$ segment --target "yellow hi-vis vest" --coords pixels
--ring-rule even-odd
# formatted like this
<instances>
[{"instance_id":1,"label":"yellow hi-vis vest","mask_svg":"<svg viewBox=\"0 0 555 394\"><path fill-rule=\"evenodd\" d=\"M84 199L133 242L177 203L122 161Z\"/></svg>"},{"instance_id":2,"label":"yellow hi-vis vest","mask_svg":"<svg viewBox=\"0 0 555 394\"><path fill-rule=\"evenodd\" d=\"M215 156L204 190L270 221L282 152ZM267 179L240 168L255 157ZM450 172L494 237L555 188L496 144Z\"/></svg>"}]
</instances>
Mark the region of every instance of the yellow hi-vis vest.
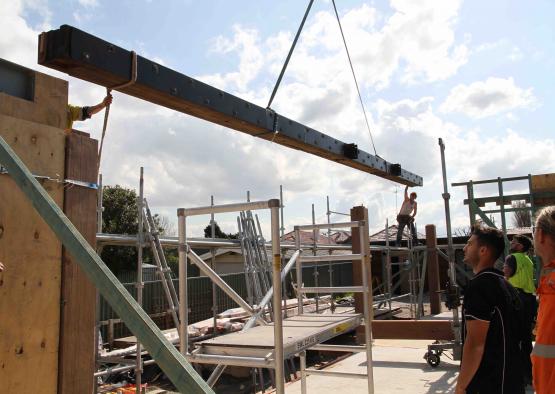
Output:
<instances>
[{"instance_id":1,"label":"yellow hi-vis vest","mask_svg":"<svg viewBox=\"0 0 555 394\"><path fill-rule=\"evenodd\" d=\"M516 252L518 253L512 253L516 260L516 271L513 276L508 279L511 284L516 288L522 289L525 293L533 294L535 293L534 278L534 267L533 263L529 257L524 253Z\"/></svg>"}]
</instances>

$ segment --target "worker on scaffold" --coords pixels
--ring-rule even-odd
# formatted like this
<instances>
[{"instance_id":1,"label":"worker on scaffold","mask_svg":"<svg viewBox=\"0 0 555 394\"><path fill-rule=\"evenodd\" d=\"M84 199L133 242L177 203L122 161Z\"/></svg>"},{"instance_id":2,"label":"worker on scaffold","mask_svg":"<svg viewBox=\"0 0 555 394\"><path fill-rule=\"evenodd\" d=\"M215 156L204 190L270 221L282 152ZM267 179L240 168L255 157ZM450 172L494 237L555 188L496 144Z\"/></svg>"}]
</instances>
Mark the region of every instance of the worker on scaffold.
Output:
<instances>
[{"instance_id":1,"label":"worker on scaffold","mask_svg":"<svg viewBox=\"0 0 555 394\"><path fill-rule=\"evenodd\" d=\"M397 214L398 227L396 239L396 245L400 246L405 226L409 226L413 242L415 246L418 242L414 220L417 213L417 203L416 201L417 195L415 192L411 192L409 197L408 190L408 185L406 185L404 193L404 200L398 215Z\"/></svg>"}]
</instances>

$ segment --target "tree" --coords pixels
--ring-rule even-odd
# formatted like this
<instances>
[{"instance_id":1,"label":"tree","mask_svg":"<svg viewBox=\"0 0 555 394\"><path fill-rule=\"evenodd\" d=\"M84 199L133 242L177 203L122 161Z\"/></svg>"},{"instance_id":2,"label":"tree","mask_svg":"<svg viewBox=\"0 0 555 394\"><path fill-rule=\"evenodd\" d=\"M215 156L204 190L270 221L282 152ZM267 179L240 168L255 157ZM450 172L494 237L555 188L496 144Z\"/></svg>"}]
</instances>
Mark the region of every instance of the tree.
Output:
<instances>
[{"instance_id":1,"label":"tree","mask_svg":"<svg viewBox=\"0 0 555 394\"><path fill-rule=\"evenodd\" d=\"M228 239L237 239L238 237L238 233L233 234L231 233L227 234L222 231L217 223L215 223L215 238ZM205 227L204 232L205 239L206 238L212 238L212 229L211 224L209 224Z\"/></svg>"},{"instance_id":2,"label":"tree","mask_svg":"<svg viewBox=\"0 0 555 394\"><path fill-rule=\"evenodd\" d=\"M137 199L136 191L117 186L105 186L103 189L103 218L102 229L104 233L117 234L136 235L138 228ZM114 273L135 269L137 262L137 249L134 247L120 246L105 246L101 253L101 258Z\"/></svg>"},{"instance_id":3,"label":"tree","mask_svg":"<svg viewBox=\"0 0 555 394\"><path fill-rule=\"evenodd\" d=\"M102 229L104 233L131 235L136 236L138 229L138 218L137 193L133 190L117 186L105 186L103 189L103 223ZM115 274L122 271L132 271L136 270L137 262L137 248L133 246L105 246L101 253L101 258ZM155 213L153 217L154 222L160 235L165 235L165 231L171 228L168 219ZM149 252L146 252L144 262L147 263L153 261Z\"/></svg>"},{"instance_id":4,"label":"tree","mask_svg":"<svg viewBox=\"0 0 555 394\"><path fill-rule=\"evenodd\" d=\"M532 223L531 222L531 218L528 205L527 206L525 201L515 201L511 204L512 208L521 209L513 212L513 216L512 221L514 226L518 228L527 227L531 227Z\"/></svg>"}]
</instances>

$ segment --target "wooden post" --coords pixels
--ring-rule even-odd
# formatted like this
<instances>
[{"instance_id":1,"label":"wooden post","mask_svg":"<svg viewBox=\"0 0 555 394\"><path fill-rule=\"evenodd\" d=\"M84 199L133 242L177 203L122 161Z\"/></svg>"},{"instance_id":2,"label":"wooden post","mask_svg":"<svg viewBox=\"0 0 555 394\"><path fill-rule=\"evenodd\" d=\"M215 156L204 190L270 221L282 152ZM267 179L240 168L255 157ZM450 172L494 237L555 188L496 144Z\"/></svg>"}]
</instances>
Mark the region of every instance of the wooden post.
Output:
<instances>
[{"instance_id":1,"label":"wooden post","mask_svg":"<svg viewBox=\"0 0 555 394\"><path fill-rule=\"evenodd\" d=\"M78 392L89 393L93 392L95 364L95 346L94 341L96 298L96 289L64 247L62 254L61 301L58 383L58 394L69 394ZM97 190L81 186L72 186L68 183L64 195L64 212L90 245L94 247L96 239L97 221L96 208ZM88 134L74 131L66 137L66 179L95 183L97 179L97 141L89 138Z\"/></svg>"},{"instance_id":2,"label":"wooden post","mask_svg":"<svg viewBox=\"0 0 555 394\"><path fill-rule=\"evenodd\" d=\"M407 339L422 340L426 339L433 340L454 340L451 320L374 320L372 323L372 331L373 339Z\"/></svg>"},{"instance_id":3,"label":"wooden post","mask_svg":"<svg viewBox=\"0 0 555 394\"><path fill-rule=\"evenodd\" d=\"M432 224L425 225L427 252L427 263L428 287L430 302L431 312L432 316L441 312L441 305L439 277L439 268L437 246L436 227Z\"/></svg>"},{"instance_id":4,"label":"wooden post","mask_svg":"<svg viewBox=\"0 0 555 394\"><path fill-rule=\"evenodd\" d=\"M359 232L364 228L351 228L352 252L355 254L364 253L363 247L360 243L360 236ZM350 212L351 216L351 221L355 221L364 220L368 223L368 210L363 206L357 206L352 208ZM360 261L352 261L353 279L353 286L361 286L363 282L362 279L362 267ZM355 307L355 313L364 313L363 304L363 294L359 293L354 293ZM364 331L364 327L358 327L356 333L357 343L364 343L365 339ZM372 283L371 278L371 270L368 270L368 281L369 285ZM371 258L370 253L368 258ZM372 302L370 298L369 302Z\"/></svg>"}]
</instances>

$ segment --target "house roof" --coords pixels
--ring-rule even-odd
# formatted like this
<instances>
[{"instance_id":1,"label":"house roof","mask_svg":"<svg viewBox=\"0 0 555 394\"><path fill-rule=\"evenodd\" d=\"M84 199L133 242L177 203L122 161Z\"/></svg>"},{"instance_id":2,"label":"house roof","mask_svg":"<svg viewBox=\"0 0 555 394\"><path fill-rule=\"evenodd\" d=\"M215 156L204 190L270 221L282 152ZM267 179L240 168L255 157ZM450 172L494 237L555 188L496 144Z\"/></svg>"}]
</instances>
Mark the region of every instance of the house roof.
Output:
<instances>
[{"instance_id":1,"label":"house roof","mask_svg":"<svg viewBox=\"0 0 555 394\"><path fill-rule=\"evenodd\" d=\"M347 244L351 243L351 232L344 230L342 231L337 231L328 236L320 233L318 237L317 243L322 245L341 244ZM396 224L388 227L387 232L386 229L380 231L374 234L370 235L370 243L375 242L386 242L386 234L389 238L390 242L396 240L398 226ZM308 245L312 244L314 242L313 237L313 231L300 231L301 240L301 244ZM284 242L295 242L295 232L293 231L284 235L281 239ZM406 226L403 233L403 239L409 239L410 235L410 230ZM417 232L418 239L424 239L426 238L425 234Z\"/></svg>"},{"instance_id":2,"label":"house roof","mask_svg":"<svg viewBox=\"0 0 555 394\"><path fill-rule=\"evenodd\" d=\"M370 242L386 242L386 237L388 237L390 242L395 241L397 235L398 227L396 224L390 226L386 229L384 229L374 234L370 235ZM410 239L410 231L406 225L403 232L403 239ZM420 239L424 239L426 238L425 234L419 233L417 230L417 237Z\"/></svg>"},{"instance_id":3,"label":"house roof","mask_svg":"<svg viewBox=\"0 0 555 394\"><path fill-rule=\"evenodd\" d=\"M331 254L334 255L345 255L350 254L353 252L350 250L333 250ZM295 252L295 250L293 250L287 249L283 255L284 258L288 260ZM304 249L302 252L301 256L313 256L314 254L312 250L310 249ZM329 255L329 251L327 250L317 250L316 253L317 256L324 256Z\"/></svg>"},{"instance_id":4,"label":"house roof","mask_svg":"<svg viewBox=\"0 0 555 394\"><path fill-rule=\"evenodd\" d=\"M313 231L303 231L299 231L301 240L301 244L311 244L314 242ZM320 244L328 245L337 243L333 237L333 233L331 237L330 237L318 232L317 243ZM281 238L281 242L290 242L294 243L296 241L295 236L295 230L285 234Z\"/></svg>"},{"instance_id":5,"label":"house roof","mask_svg":"<svg viewBox=\"0 0 555 394\"><path fill-rule=\"evenodd\" d=\"M221 256L227 254L231 254L242 255L241 249L222 248L215 251L215 257ZM349 250L335 250L331 253L334 255L343 255L353 253ZM212 259L211 258L211 251L198 256L205 261ZM295 251L293 250L287 250L283 255L284 259L289 259ZM312 256L314 252L310 249L306 249L302 251L302 256ZM322 256L330 254L327 250L317 250L315 255Z\"/></svg>"},{"instance_id":6,"label":"house roof","mask_svg":"<svg viewBox=\"0 0 555 394\"><path fill-rule=\"evenodd\" d=\"M237 254L242 255L242 253L241 249L233 248L235 249L227 248L222 248L215 250L214 254L215 256L216 257L229 253L232 254ZM206 260L211 259L212 255L213 254L209 251L199 256L202 260Z\"/></svg>"}]
</instances>

